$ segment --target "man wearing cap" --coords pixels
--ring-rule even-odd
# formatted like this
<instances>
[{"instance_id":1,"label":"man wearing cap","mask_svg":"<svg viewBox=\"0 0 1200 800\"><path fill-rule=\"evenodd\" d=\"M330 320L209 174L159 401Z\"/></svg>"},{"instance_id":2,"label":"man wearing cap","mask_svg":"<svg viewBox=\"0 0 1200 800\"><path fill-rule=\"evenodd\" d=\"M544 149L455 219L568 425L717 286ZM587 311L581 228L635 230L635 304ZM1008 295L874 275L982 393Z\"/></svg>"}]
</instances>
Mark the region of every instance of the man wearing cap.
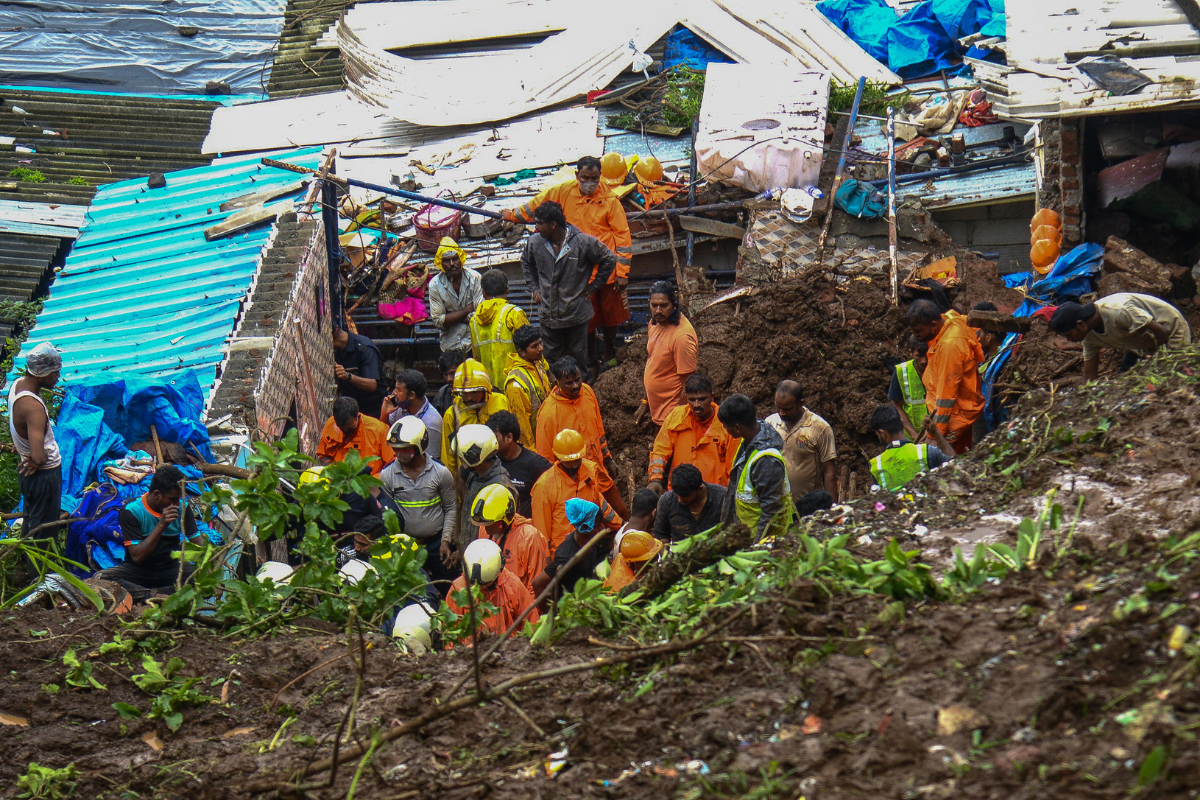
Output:
<instances>
[{"instance_id":1,"label":"man wearing cap","mask_svg":"<svg viewBox=\"0 0 1200 800\"><path fill-rule=\"evenodd\" d=\"M19 483L24 509L23 530L26 536L37 538L53 537L55 528L37 529L43 525L60 519L62 478L60 454L46 406L41 394L42 390L52 390L59 380L62 363L58 350L48 342L42 342L31 350L26 359L25 375L11 385L8 399L10 435L20 457L18 467Z\"/></svg>"},{"instance_id":2,"label":"man wearing cap","mask_svg":"<svg viewBox=\"0 0 1200 800\"><path fill-rule=\"evenodd\" d=\"M553 466L539 477L531 491L533 519L535 527L545 535L553 552L574 530L566 512L565 502L573 498L582 498L599 506L603 524L615 530L620 527L628 512L617 488L601 467L586 457L586 446L583 436L577 431L567 429L561 431L554 437L552 450L555 460Z\"/></svg>"},{"instance_id":3,"label":"man wearing cap","mask_svg":"<svg viewBox=\"0 0 1200 800\"><path fill-rule=\"evenodd\" d=\"M1174 306L1156 297L1132 293L1117 293L1084 305L1068 301L1059 305L1051 317L1050 328L1072 341L1083 343L1083 377L1089 382L1098 376L1099 351L1102 347L1117 348L1125 350L1118 372L1128 371L1140 358L1151 356L1163 347L1176 349L1191 343L1191 331L1185 318Z\"/></svg>"}]
</instances>

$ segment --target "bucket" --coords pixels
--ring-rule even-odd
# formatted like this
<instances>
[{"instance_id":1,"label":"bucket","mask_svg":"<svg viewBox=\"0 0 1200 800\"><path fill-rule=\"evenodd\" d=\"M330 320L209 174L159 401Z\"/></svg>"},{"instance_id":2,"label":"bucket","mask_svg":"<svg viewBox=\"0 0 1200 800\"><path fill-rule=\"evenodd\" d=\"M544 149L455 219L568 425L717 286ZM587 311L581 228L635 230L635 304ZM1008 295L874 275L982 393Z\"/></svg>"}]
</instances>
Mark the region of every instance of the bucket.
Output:
<instances>
[{"instance_id":1,"label":"bucket","mask_svg":"<svg viewBox=\"0 0 1200 800\"><path fill-rule=\"evenodd\" d=\"M412 222L416 230L418 246L421 250L435 253L442 238L449 237L457 241L459 237L461 225L464 214L460 211L430 204L426 204L413 215ZM449 199L454 199L451 194Z\"/></svg>"}]
</instances>

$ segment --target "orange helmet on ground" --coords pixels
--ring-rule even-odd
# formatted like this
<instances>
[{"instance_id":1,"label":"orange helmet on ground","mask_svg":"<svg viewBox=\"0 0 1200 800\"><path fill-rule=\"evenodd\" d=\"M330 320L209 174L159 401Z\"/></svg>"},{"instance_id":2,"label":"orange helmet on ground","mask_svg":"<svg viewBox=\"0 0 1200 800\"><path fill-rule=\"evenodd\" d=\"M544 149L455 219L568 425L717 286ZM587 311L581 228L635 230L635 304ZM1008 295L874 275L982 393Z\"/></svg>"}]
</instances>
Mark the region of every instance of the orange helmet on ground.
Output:
<instances>
[{"instance_id":1,"label":"orange helmet on ground","mask_svg":"<svg viewBox=\"0 0 1200 800\"><path fill-rule=\"evenodd\" d=\"M634 172L640 182L647 183L661 180L663 176L663 169L661 164L658 159L653 156L648 156L639 160L634 166Z\"/></svg>"},{"instance_id":2,"label":"orange helmet on ground","mask_svg":"<svg viewBox=\"0 0 1200 800\"><path fill-rule=\"evenodd\" d=\"M1050 225L1061 230L1062 224L1061 217L1055 210L1044 208L1036 212L1032 217L1030 226L1031 232L1042 225Z\"/></svg>"},{"instance_id":3,"label":"orange helmet on ground","mask_svg":"<svg viewBox=\"0 0 1200 800\"><path fill-rule=\"evenodd\" d=\"M628 170L624 157L615 151L606 153L601 159L601 178L603 182L611 187L621 185L625 180Z\"/></svg>"}]
</instances>

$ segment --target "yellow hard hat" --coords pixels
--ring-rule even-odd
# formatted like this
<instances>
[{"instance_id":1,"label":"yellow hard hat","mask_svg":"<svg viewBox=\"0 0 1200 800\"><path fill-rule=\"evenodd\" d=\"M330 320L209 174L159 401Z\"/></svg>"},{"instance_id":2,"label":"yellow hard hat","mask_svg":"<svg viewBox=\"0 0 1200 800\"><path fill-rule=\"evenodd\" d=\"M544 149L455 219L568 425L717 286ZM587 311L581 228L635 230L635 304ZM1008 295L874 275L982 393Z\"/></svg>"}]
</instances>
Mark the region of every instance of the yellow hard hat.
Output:
<instances>
[{"instance_id":1,"label":"yellow hard hat","mask_svg":"<svg viewBox=\"0 0 1200 800\"><path fill-rule=\"evenodd\" d=\"M601 180L610 187L622 184L627 176L628 170L625 159L618 153L614 151L605 154L601 159Z\"/></svg>"},{"instance_id":2,"label":"yellow hard hat","mask_svg":"<svg viewBox=\"0 0 1200 800\"><path fill-rule=\"evenodd\" d=\"M416 448L419 453L425 453L429 444L429 436L427 427L421 419L410 415L399 420L390 427L387 439L388 443L394 447Z\"/></svg>"},{"instance_id":3,"label":"yellow hard hat","mask_svg":"<svg viewBox=\"0 0 1200 800\"><path fill-rule=\"evenodd\" d=\"M323 476L324 466L314 466L305 470L300 476L298 481L300 485L328 482Z\"/></svg>"},{"instance_id":4,"label":"yellow hard hat","mask_svg":"<svg viewBox=\"0 0 1200 800\"><path fill-rule=\"evenodd\" d=\"M498 578L503 568L503 559L500 547L490 539L478 539L471 542L464 551L463 558L467 575L473 580L486 584L493 582ZM476 567L480 568L476 575Z\"/></svg>"},{"instance_id":5,"label":"yellow hard hat","mask_svg":"<svg viewBox=\"0 0 1200 800\"><path fill-rule=\"evenodd\" d=\"M392 633L393 637L398 639L412 655L422 655L432 649L432 642L429 633L420 627L395 627Z\"/></svg>"},{"instance_id":6,"label":"yellow hard hat","mask_svg":"<svg viewBox=\"0 0 1200 800\"><path fill-rule=\"evenodd\" d=\"M575 461L583 458L586 452L586 444L582 435L577 431L570 429L563 429L555 436L552 447L552 451L556 458L562 461Z\"/></svg>"},{"instance_id":7,"label":"yellow hard hat","mask_svg":"<svg viewBox=\"0 0 1200 800\"><path fill-rule=\"evenodd\" d=\"M450 443L459 459L468 467L475 467L487 460L498 451L498 442L494 431L486 425L474 424L464 425L452 434Z\"/></svg>"},{"instance_id":8,"label":"yellow hard hat","mask_svg":"<svg viewBox=\"0 0 1200 800\"><path fill-rule=\"evenodd\" d=\"M657 158L653 156L642 157L633 168L638 180L645 183L657 181L661 180L663 176L663 169L661 164Z\"/></svg>"},{"instance_id":9,"label":"yellow hard hat","mask_svg":"<svg viewBox=\"0 0 1200 800\"><path fill-rule=\"evenodd\" d=\"M483 389L489 392L493 389L488 372L482 363L472 358L464 361L456 370L453 385L454 393L460 395L466 392Z\"/></svg>"},{"instance_id":10,"label":"yellow hard hat","mask_svg":"<svg viewBox=\"0 0 1200 800\"><path fill-rule=\"evenodd\" d=\"M403 533L394 536L388 535L379 538L379 542L390 545L393 541L402 544L408 549L415 551L419 546L414 539ZM389 559L392 555L390 550L381 554L377 558L384 559Z\"/></svg>"},{"instance_id":11,"label":"yellow hard hat","mask_svg":"<svg viewBox=\"0 0 1200 800\"><path fill-rule=\"evenodd\" d=\"M620 544L620 553L628 563L638 563L647 561L655 557L661 550L663 546L662 542L650 534L642 531L628 531L623 537Z\"/></svg>"},{"instance_id":12,"label":"yellow hard hat","mask_svg":"<svg viewBox=\"0 0 1200 800\"><path fill-rule=\"evenodd\" d=\"M505 487L499 484L490 484L482 489L473 502L471 509L471 520L478 525L488 525L500 521L511 523L515 516L516 506L512 493Z\"/></svg>"}]
</instances>

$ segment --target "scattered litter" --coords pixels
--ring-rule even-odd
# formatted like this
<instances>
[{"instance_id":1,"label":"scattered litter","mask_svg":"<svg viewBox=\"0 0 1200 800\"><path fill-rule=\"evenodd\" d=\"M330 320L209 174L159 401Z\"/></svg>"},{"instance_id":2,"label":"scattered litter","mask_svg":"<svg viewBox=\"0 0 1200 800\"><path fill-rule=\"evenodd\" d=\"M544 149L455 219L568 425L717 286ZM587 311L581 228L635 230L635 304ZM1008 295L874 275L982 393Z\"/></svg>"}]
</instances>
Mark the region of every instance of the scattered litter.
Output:
<instances>
[{"instance_id":1,"label":"scattered litter","mask_svg":"<svg viewBox=\"0 0 1200 800\"><path fill-rule=\"evenodd\" d=\"M142 736L142 741L156 752L160 752L164 749L164 745L158 737L156 731L150 731Z\"/></svg>"},{"instance_id":2,"label":"scattered litter","mask_svg":"<svg viewBox=\"0 0 1200 800\"><path fill-rule=\"evenodd\" d=\"M804 735L813 735L819 733L822 729L823 722L821 718L815 715L810 715L805 720L801 730Z\"/></svg>"},{"instance_id":3,"label":"scattered litter","mask_svg":"<svg viewBox=\"0 0 1200 800\"><path fill-rule=\"evenodd\" d=\"M551 754L544 764L545 774L549 777L554 777L568 765L567 759L569 755L569 748L565 747L561 750Z\"/></svg>"},{"instance_id":4,"label":"scattered litter","mask_svg":"<svg viewBox=\"0 0 1200 800\"><path fill-rule=\"evenodd\" d=\"M1185 625L1180 624L1175 626L1169 638L1168 647L1172 658L1180 650L1187 641L1190 635L1190 629Z\"/></svg>"},{"instance_id":5,"label":"scattered litter","mask_svg":"<svg viewBox=\"0 0 1200 800\"><path fill-rule=\"evenodd\" d=\"M912 531L912 535L916 537L922 537L929 533L929 529L926 525L916 525Z\"/></svg>"},{"instance_id":6,"label":"scattered litter","mask_svg":"<svg viewBox=\"0 0 1200 800\"><path fill-rule=\"evenodd\" d=\"M238 727L223 734L223 738L228 739L237 736L246 735L253 732L257 729L251 725L247 727Z\"/></svg>"},{"instance_id":7,"label":"scattered litter","mask_svg":"<svg viewBox=\"0 0 1200 800\"><path fill-rule=\"evenodd\" d=\"M989 722L988 718L981 713L964 704L956 704L938 710L938 735L943 736L949 736L965 730L971 730L985 727Z\"/></svg>"},{"instance_id":8,"label":"scattered litter","mask_svg":"<svg viewBox=\"0 0 1200 800\"><path fill-rule=\"evenodd\" d=\"M0 725L10 726L27 727L28 725L28 720L22 717L5 714L0 714Z\"/></svg>"}]
</instances>

